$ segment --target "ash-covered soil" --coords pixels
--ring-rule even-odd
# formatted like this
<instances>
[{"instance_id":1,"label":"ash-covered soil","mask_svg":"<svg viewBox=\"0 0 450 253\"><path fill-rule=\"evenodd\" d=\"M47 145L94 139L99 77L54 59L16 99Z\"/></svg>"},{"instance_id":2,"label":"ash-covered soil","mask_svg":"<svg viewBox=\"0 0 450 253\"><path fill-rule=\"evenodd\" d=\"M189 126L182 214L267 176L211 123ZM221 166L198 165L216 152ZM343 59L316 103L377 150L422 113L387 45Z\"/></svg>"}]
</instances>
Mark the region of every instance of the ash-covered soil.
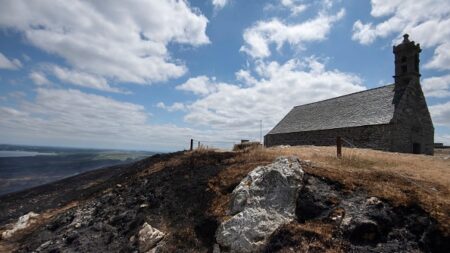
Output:
<instances>
[{"instance_id":1,"label":"ash-covered soil","mask_svg":"<svg viewBox=\"0 0 450 253\"><path fill-rule=\"evenodd\" d=\"M135 252L139 250L138 233L145 222L165 233L165 237L159 244L157 252L212 252L215 244L215 233L220 222L227 218L228 196L247 172L266 161L248 163L240 157L240 152L185 152L155 156L127 166L121 166L90 172L58 182L0 198L0 232L5 230L21 216L31 211L42 214L37 225L10 238L0 240L0 249L16 252ZM362 252L450 252L449 239L440 232L437 222L418 206L398 206L393 203L367 195L363 188L348 192L341 184L326 179L307 175L297 202L297 220L281 227L273 233L266 247L265 252Z\"/></svg>"},{"instance_id":2,"label":"ash-covered soil","mask_svg":"<svg viewBox=\"0 0 450 253\"><path fill-rule=\"evenodd\" d=\"M297 200L297 207L296 211L297 221L286 225L280 228L273 234L267 247L266 252L375 252L448 252L450 248L449 238L444 236L439 230L437 222L419 207L415 205L411 206L394 206L379 198L368 196L364 190L349 192L344 190L340 184L325 179L307 175L304 180L305 184Z\"/></svg>"}]
</instances>

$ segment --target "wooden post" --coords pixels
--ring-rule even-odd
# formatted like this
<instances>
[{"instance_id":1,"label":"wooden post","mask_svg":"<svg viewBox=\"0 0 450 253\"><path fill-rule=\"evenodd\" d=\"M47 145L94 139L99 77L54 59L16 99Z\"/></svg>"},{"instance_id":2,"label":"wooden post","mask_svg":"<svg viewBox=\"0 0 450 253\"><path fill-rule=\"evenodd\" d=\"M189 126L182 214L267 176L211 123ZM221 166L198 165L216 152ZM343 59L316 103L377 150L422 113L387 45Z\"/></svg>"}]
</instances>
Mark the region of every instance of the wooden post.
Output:
<instances>
[{"instance_id":1,"label":"wooden post","mask_svg":"<svg viewBox=\"0 0 450 253\"><path fill-rule=\"evenodd\" d=\"M193 149L193 141L195 140L191 139L190 144L190 151L194 150Z\"/></svg>"},{"instance_id":2,"label":"wooden post","mask_svg":"<svg viewBox=\"0 0 450 253\"><path fill-rule=\"evenodd\" d=\"M340 158L342 157L342 143L341 138L339 135L336 139L337 153L337 157Z\"/></svg>"}]
</instances>

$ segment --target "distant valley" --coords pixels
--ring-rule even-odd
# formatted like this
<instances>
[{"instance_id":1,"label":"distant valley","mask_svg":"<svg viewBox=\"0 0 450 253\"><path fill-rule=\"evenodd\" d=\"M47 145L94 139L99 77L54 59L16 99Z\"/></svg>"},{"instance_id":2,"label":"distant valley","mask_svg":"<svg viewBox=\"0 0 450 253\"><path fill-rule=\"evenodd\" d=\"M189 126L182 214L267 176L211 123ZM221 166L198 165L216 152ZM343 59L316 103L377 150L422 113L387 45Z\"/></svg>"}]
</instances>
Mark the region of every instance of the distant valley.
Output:
<instances>
[{"instance_id":1,"label":"distant valley","mask_svg":"<svg viewBox=\"0 0 450 253\"><path fill-rule=\"evenodd\" d=\"M1 195L26 189L58 180L92 170L104 167L123 164L133 162L155 154L157 152L139 151L105 150L50 147L8 145L2 144L0 147L0 195Z\"/></svg>"}]
</instances>

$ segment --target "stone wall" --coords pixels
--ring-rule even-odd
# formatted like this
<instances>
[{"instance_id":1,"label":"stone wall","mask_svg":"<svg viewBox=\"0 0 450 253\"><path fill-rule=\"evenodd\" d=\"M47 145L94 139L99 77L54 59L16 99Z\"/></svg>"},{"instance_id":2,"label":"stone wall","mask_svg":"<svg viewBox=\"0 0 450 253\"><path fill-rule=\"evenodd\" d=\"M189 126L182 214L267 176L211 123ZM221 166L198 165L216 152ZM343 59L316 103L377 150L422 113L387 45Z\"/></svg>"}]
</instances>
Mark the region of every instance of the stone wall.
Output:
<instances>
[{"instance_id":1,"label":"stone wall","mask_svg":"<svg viewBox=\"0 0 450 253\"><path fill-rule=\"evenodd\" d=\"M264 143L267 147L278 145L308 145L327 146L336 145L336 137L340 136L346 139L359 148L367 148L391 151L391 142L390 137L393 126L384 124L382 125L376 125L356 127L314 131L278 134L272 134L264 136ZM344 141L343 146L348 146Z\"/></svg>"},{"instance_id":2,"label":"stone wall","mask_svg":"<svg viewBox=\"0 0 450 253\"><path fill-rule=\"evenodd\" d=\"M392 151L411 153L413 152L413 147L414 143L420 144L420 153L424 154L433 155L434 151L434 128L420 84L417 80L412 80L404 91L400 100L396 107L394 116L392 122L395 126L392 130Z\"/></svg>"}]
</instances>

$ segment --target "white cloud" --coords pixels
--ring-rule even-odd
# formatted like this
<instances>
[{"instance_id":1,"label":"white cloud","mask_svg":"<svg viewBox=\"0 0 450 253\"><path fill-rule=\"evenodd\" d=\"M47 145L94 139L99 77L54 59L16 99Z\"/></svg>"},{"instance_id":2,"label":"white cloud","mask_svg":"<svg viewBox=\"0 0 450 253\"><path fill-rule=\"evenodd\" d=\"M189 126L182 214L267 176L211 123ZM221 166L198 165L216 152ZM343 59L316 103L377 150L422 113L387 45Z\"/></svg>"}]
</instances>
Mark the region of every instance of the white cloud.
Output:
<instances>
[{"instance_id":1,"label":"white cloud","mask_svg":"<svg viewBox=\"0 0 450 253\"><path fill-rule=\"evenodd\" d=\"M184 111L186 108L184 104L179 102L176 102L171 105L166 105L165 103L161 102L160 101L157 105L158 108L164 109L170 112L179 111Z\"/></svg>"},{"instance_id":2,"label":"white cloud","mask_svg":"<svg viewBox=\"0 0 450 253\"><path fill-rule=\"evenodd\" d=\"M0 0L0 28L13 29L21 32L29 43L47 52L59 55L77 70L123 82L148 83L163 81L183 75L186 71L186 67L181 63L171 58L167 48L168 43L181 43L196 46L210 42L205 33L208 20L196 10L190 7L186 0L136 1L125 1L117 0L109 2L76 0L70 2L49 0L35 1L18 0L14 1Z\"/></svg>"},{"instance_id":3,"label":"white cloud","mask_svg":"<svg viewBox=\"0 0 450 253\"><path fill-rule=\"evenodd\" d=\"M116 88L110 86L105 78L98 76L75 70L71 70L54 65L50 67L52 72L59 80L79 86L86 87L99 90L120 93L126 93L126 92Z\"/></svg>"},{"instance_id":4,"label":"white cloud","mask_svg":"<svg viewBox=\"0 0 450 253\"><path fill-rule=\"evenodd\" d=\"M236 78L238 81L243 83L249 86L257 84L257 79L253 77L250 71L242 69L235 73Z\"/></svg>"},{"instance_id":5,"label":"white cloud","mask_svg":"<svg viewBox=\"0 0 450 253\"><path fill-rule=\"evenodd\" d=\"M9 59L0 52L0 69L3 69L16 70L22 67L22 66L21 62L17 59L13 59L11 60Z\"/></svg>"},{"instance_id":6,"label":"white cloud","mask_svg":"<svg viewBox=\"0 0 450 253\"><path fill-rule=\"evenodd\" d=\"M9 93L8 92L8 97L9 97L16 100L20 100L25 98L26 97L26 93L25 93L21 91L14 91Z\"/></svg>"},{"instance_id":7,"label":"white cloud","mask_svg":"<svg viewBox=\"0 0 450 253\"><path fill-rule=\"evenodd\" d=\"M450 102L446 102L446 103L429 106L429 109L433 120L433 124L443 126L450 127Z\"/></svg>"},{"instance_id":8,"label":"white cloud","mask_svg":"<svg viewBox=\"0 0 450 253\"><path fill-rule=\"evenodd\" d=\"M426 68L430 68L444 70L450 70L450 43L446 42L438 46L435 51L432 60L425 65Z\"/></svg>"},{"instance_id":9,"label":"white cloud","mask_svg":"<svg viewBox=\"0 0 450 253\"><path fill-rule=\"evenodd\" d=\"M212 0L212 4L213 4L215 10L219 10L223 8L228 4L229 0Z\"/></svg>"},{"instance_id":10,"label":"white cloud","mask_svg":"<svg viewBox=\"0 0 450 253\"><path fill-rule=\"evenodd\" d=\"M285 43L298 48L302 48L303 44L307 42L320 41L325 39L331 28L333 23L341 19L345 15L345 11L342 8L336 15L329 15L323 12L320 12L317 17L314 18L301 23L292 24L288 24L276 18L268 21L260 21L251 27L245 30L243 35L245 43L246 44L239 49L254 58L264 58L270 56L271 54L269 46L272 44L276 45L277 49L281 49Z\"/></svg>"},{"instance_id":11,"label":"white cloud","mask_svg":"<svg viewBox=\"0 0 450 253\"><path fill-rule=\"evenodd\" d=\"M37 85L46 85L51 83L47 78L45 74L41 72L37 71L34 71L29 74L30 79Z\"/></svg>"},{"instance_id":12,"label":"white cloud","mask_svg":"<svg viewBox=\"0 0 450 253\"><path fill-rule=\"evenodd\" d=\"M441 98L446 97L450 97L450 74L448 75L447 75L436 77L427 78L423 80L422 84L423 90L426 96L429 97L439 97Z\"/></svg>"},{"instance_id":13,"label":"white cloud","mask_svg":"<svg viewBox=\"0 0 450 253\"><path fill-rule=\"evenodd\" d=\"M209 77L205 76L200 76L192 78L191 78L183 84L177 86L176 89L181 90L189 91L192 92L197 95L207 95L217 91L219 85L215 81L215 77L214 77L210 79Z\"/></svg>"},{"instance_id":14,"label":"white cloud","mask_svg":"<svg viewBox=\"0 0 450 253\"><path fill-rule=\"evenodd\" d=\"M31 61L31 57L26 54L22 54L22 58L27 62Z\"/></svg>"},{"instance_id":15,"label":"white cloud","mask_svg":"<svg viewBox=\"0 0 450 253\"><path fill-rule=\"evenodd\" d=\"M255 69L256 74L240 80L252 80L244 85L220 83L214 82L216 90L208 93L197 93L201 96L191 104L187 106L188 112L184 119L188 122L211 127L222 132L222 136L241 138L245 137L259 139L259 122L263 119L264 131L270 130L293 106L325 99L362 90L361 80L355 75L334 70L326 70L325 66L312 57L304 62L296 60L291 60L283 64L275 62L259 62Z\"/></svg>"},{"instance_id":16,"label":"white cloud","mask_svg":"<svg viewBox=\"0 0 450 253\"><path fill-rule=\"evenodd\" d=\"M419 1L413 0L371 0L372 8L371 15L376 18L385 19L375 24L370 22L365 23L358 19L354 24L352 39L358 41L362 44L370 44L378 38L384 38L394 35L396 44L403 33L410 33L410 37L419 42L425 48L437 47L435 51L433 59L424 67L440 69L450 69L449 65L450 61L450 52L448 42L450 39L450 29L447 28L450 26L450 4L446 4L442 1L430 0L423 0Z\"/></svg>"},{"instance_id":17,"label":"white cloud","mask_svg":"<svg viewBox=\"0 0 450 253\"><path fill-rule=\"evenodd\" d=\"M444 143L444 145L450 145L450 135L446 134L440 135L442 134L436 134L435 137L435 143Z\"/></svg>"},{"instance_id":18,"label":"white cloud","mask_svg":"<svg viewBox=\"0 0 450 253\"><path fill-rule=\"evenodd\" d=\"M289 9L291 13L291 15L295 16L303 12L307 9L308 6L306 4L302 4L297 0L280 0L281 5L284 7Z\"/></svg>"},{"instance_id":19,"label":"white cloud","mask_svg":"<svg viewBox=\"0 0 450 253\"><path fill-rule=\"evenodd\" d=\"M366 45L371 43L375 40L377 36L376 32L373 28L373 24L372 23L364 24L359 20L358 20L354 23L353 28L353 32L352 39L355 40L359 41L361 44L365 44Z\"/></svg>"},{"instance_id":20,"label":"white cloud","mask_svg":"<svg viewBox=\"0 0 450 253\"><path fill-rule=\"evenodd\" d=\"M188 128L183 128L168 124L155 125L149 122L148 114L143 106L131 103L118 101L107 97L84 93L78 90L71 89L69 90L42 88L37 88L35 101L23 102L18 108L0 106L0 141L4 142L53 145L66 145L92 147L151 149L182 149L187 147L189 139L193 136L201 136L201 134Z\"/></svg>"}]
</instances>

